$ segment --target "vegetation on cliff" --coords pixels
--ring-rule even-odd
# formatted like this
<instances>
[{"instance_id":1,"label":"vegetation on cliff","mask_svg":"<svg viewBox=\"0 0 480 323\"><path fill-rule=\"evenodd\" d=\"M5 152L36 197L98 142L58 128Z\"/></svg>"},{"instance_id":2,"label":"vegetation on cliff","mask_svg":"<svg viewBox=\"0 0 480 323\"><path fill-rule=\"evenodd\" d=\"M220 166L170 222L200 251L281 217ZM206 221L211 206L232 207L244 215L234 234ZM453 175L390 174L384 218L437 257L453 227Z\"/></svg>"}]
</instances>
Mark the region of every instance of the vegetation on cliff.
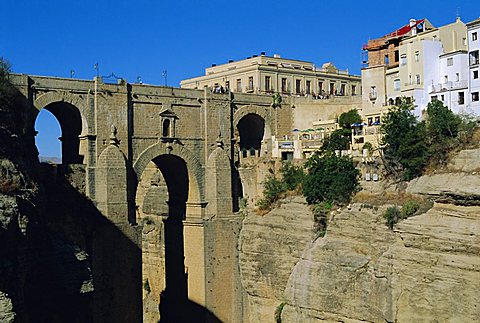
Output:
<instances>
[{"instance_id":1,"label":"vegetation on cliff","mask_svg":"<svg viewBox=\"0 0 480 323\"><path fill-rule=\"evenodd\" d=\"M456 115L439 100L434 100L428 104L425 121L419 121L413 113L414 104L403 99L400 105L390 108L388 113L383 118L381 127L384 164L387 174L393 177L405 180L410 180L423 174L429 164L433 168L446 164L449 152L469 141L477 124L470 117Z\"/></svg>"},{"instance_id":2,"label":"vegetation on cliff","mask_svg":"<svg viewBox=\"0 0 480 323\"><path fill-rule=\"evenodd\" d=\"M359 123L362 121L361 117L356 109L351 110L343 113L339 116L338 121L340 128L332 132L329 136L325 138L322 144L321 151L327 151L344 150L348 149L349 145L351 141L352 131L352 124Z\"/></svg>"}]
</instances>

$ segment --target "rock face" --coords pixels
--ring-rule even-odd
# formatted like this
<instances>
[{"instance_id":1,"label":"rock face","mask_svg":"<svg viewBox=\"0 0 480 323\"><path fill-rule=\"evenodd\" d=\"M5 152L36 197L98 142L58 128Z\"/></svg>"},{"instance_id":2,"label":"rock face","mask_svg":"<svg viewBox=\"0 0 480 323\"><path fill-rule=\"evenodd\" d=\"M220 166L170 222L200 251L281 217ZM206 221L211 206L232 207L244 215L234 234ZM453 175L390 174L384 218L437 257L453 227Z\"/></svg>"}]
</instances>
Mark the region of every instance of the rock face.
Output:
<instances>
[{"instance_id":1,"label":"rock face","mask_svg":"<svg viewBox=\"0 0 480 323\"><path fill-rule=\"evenodd\" d=\"M480 177L477 173L480 165L480 150L469 150L458 153L444 170L412 181L406 191L436 200L431 209L422 214L411 217L396 224L393 231L387 228L383 215L388 205L378 207L364 204L356 204L331 218L325 236L310 243L311 235L305 234L311 227L310 210L299 200L294 199L263 217L250 215L245 219L240 246L240 265L243 283L247 296L250 322L272 322L276 304L285 303L281 312L281 322L476 322L480 316L480 213Z\"/></svg>"},{"instance_id":2,"label":"rock face","mask_svg":"<svg viewBox=\"0 0 480 323\"><path fill-rule=\"evenodd\" d=\"M361 205L355 204L351 211L345 211L334 219L328 229L326 237L316 241L294 268L285 292L287 303L282 312L282 322L309 322L319 320L353 322L361 321L376 322L429 322L435 319L440 322L452 321L471 322L479 318L480 311L476 300L479 296L480 278L480 208L438 204L424 214L410 218L398 224L393 233L386 228L382 215L385 207L378 209L361 209Z\"/></svg>"},{"instance_id":3,"label":"rock face","mask_svg":"<svg viewBox=\"0 0 480 323\"><path fill-rule=\"evenodd\" d=\"M480 172L480 149L471 149L467 150L462 150L452 157L446 169L442 170L431 175L423 176L410 182L407 192L427 196L435 201L460 205L480 205Z\"/></svg>"},{"instance_id":4,"label":"rock face","mask_svg":"<svg viewBox=\"0 0 480 323\"><path fill-rule=\"evenodd\" d=\"M301 257L302 252L312 240L313 232L313 221L312 214L303 198L293 197L281 201L281 206L263 216L252 213L247 215L244 220L239 243L239 261L242 283L246 293L247 309L245 315L252 322L272 322L276 307L283 301L283 292L293 267Z\"/></svg>"}]
</instances>

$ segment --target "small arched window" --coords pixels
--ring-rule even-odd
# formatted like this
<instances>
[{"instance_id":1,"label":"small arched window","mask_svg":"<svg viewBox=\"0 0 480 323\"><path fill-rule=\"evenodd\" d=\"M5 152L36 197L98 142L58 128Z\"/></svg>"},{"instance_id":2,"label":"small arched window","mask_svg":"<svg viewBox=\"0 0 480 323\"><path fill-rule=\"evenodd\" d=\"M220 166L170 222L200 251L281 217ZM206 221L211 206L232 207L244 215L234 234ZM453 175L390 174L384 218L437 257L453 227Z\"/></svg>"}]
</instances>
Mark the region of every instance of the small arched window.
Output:
<instances>
[{"instance_id":1,"label":"small arched window","mask_svg":"<svg viewBox=\"0 0 480 323\"><path fill-rule=\"evenodd\" d=\"M169 137L170 135L170 121L169 119L165 119L163 122L162 136L165 137Z\"/></svg>"}]
</instances>

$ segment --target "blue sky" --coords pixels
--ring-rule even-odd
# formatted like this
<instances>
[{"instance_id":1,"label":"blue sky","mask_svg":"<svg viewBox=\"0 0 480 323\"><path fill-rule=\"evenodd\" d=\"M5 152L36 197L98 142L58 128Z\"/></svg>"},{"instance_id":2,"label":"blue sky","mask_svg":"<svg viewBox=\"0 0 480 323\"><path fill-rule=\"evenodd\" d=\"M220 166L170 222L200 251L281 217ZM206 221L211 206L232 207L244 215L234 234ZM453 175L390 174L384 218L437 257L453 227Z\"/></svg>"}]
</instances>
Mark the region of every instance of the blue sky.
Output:
<instances>
[{"instance_id":1,"label":"blue sky","mask_svg":"<svg viewBox=\"0 0 480 323\"><path fill-rule=\"evenodd\" d=\"M284 57L311 61L319 65L331 60L341 69L348 68L351 73L360 74L361 46L371 38L377 38L407 23L410 18L427 18L437 27L454 21L458 12L464 23L480 17L480 6L477 1L464 0L432 1L304 1L269 1L215 1L157 0L117 1L2 0L0 8L0 55L11 61L13 72L64 77L70 77L70 70L75 70L75 78L92 79L95 74L93 66L98 61L101 75L115 74L133 83L139 75L145 83L163 85L162 70L168 70L168 86L178 86L181 79L202 75L205 67L226 62L230 59L238 60L265 51L267 55L280 54ZM47 151L43 155L60 153ZM45 127L51 130L54 125Z\"/></svg>"}]
</instances>

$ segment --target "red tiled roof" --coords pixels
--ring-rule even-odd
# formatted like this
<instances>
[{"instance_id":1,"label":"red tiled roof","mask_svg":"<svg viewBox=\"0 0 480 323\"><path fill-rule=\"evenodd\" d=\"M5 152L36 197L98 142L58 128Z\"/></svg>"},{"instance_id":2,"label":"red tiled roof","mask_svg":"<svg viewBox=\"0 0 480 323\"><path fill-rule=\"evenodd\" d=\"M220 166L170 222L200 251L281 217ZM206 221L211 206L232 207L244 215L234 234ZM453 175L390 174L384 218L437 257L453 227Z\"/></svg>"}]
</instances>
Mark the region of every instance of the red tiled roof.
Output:
<instances>
[{"instance_id":1,"label":"red tiled roof","mask_svg":"<svg viewBox=\"0 0 480 323\"><path fill-rule=\"evenodd\" d=\"M425 19L421 19L416 21L413 27L410 27L410 23L405 25L393 32L384 36L384 37L389 38L391 38L403 36L409 32L412 28L417 26L425 21Z\"/></svg>"},{"instance_id":2,"label":"red tiled roof","mask_svg":"<svg viewBox=\"0 0 480 323\"><path fill-rule=\"evenodd\" d=\"M416 28L419 24L421 24L425 22L425 18L423 19L417 20L413 26L411 28L410 23L405 25L398 29L380 38L372 40L370 40L368 44L364 44L363 46L363 50L369 50L367 49L378 47L380 44L385 42L389 40L389 39L396 38L404 36L410 32L412 28Z\"/></svg>"}]
</instances>

